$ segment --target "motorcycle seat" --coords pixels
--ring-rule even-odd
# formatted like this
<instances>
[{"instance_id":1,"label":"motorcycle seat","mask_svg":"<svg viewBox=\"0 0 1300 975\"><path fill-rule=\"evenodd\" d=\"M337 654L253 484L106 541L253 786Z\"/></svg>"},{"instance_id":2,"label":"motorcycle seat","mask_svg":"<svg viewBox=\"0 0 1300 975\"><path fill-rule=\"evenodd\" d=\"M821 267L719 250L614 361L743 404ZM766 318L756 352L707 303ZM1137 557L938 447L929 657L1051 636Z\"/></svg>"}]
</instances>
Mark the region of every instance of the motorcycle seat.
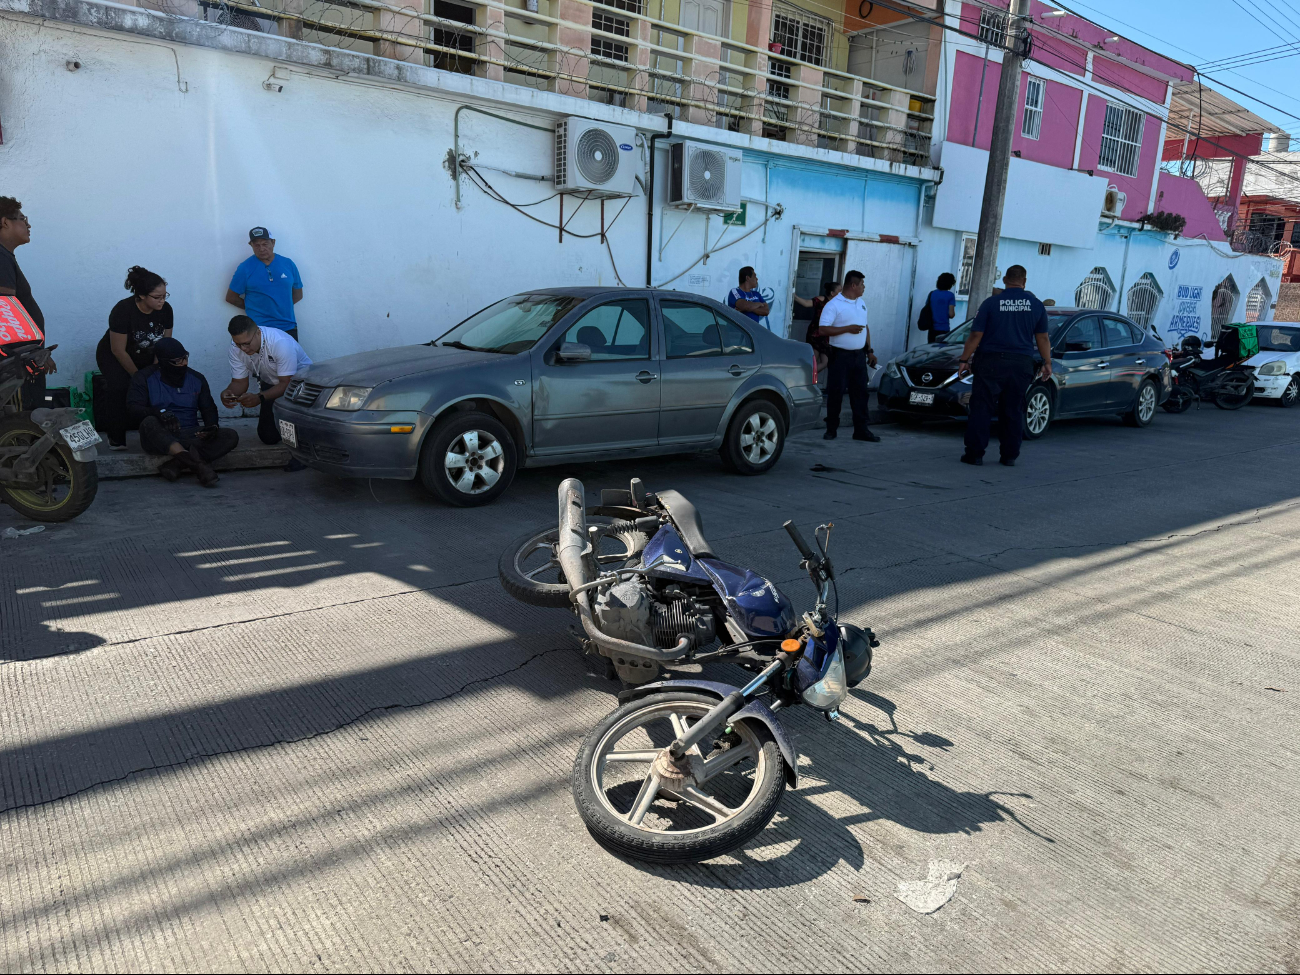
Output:
<instances>
[{"instance_id":1,"label":"motorcycle seat","mask_svg":"<svg viewBox=\"0 0 1300 975\"><path fill-rule=\"evenodd\" d=\"M702 519L694 505L676 491L670 489L657 492L658 500L668 512L691 556L695 558L717 558L703 534Z\"/></svg>"}]
</instances>

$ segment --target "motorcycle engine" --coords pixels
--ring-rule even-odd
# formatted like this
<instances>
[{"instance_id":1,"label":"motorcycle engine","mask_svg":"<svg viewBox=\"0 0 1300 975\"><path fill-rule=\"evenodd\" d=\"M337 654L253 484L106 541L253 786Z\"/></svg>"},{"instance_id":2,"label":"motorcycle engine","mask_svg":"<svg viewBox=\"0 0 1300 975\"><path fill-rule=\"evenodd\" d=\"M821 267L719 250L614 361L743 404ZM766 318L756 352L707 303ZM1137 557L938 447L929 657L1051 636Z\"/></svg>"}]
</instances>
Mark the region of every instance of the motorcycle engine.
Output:
<instances>
[{"instance_id":1,"label":"motorcycle engine","mask_svg":"<svg viewBox=\"0 0 1300 975\"><path fill-rule=\"evenodd\" d=\"M712 610L679 590L670 594L673 598L661 600L638 578L620 583L601 593L595 601L594 611L599 628L611 637L647 646L669 649L675 647L682 635L690 637L694 648L705 646L715 639L715 625ZM615 654L613 661L620 677L629 684L645 683L656 678L659 672L659 662L647 658L626 654Z\"/></svg>"}]
</instances>

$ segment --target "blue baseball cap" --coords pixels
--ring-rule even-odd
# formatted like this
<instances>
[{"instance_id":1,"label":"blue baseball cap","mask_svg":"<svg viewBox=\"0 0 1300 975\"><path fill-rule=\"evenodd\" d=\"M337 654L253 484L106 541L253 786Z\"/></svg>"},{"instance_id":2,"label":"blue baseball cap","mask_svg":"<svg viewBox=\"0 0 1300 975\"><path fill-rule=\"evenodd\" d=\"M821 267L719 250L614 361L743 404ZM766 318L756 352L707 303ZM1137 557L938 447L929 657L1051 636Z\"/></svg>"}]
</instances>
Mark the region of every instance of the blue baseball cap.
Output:
<instances>
[{"instance_id":1,"label":"blue baseball cap","mask_svg":"<svg viewBox=\"0 0 1300 975\"><path fill-rule=\"evenodd\" d=\"M267 228L263 227L254 227L249 232L249 239L250 243L255 240L262 239L273 239Z\"/></svg>"}]
</instances>

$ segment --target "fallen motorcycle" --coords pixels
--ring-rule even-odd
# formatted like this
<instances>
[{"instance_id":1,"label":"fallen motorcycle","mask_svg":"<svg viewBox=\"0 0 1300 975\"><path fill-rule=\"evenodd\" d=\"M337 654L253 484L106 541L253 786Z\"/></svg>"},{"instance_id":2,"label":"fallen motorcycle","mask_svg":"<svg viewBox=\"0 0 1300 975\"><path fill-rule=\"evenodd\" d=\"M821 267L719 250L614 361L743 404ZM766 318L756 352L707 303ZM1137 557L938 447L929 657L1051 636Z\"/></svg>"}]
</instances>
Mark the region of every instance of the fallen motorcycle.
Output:
<instances>
[{"instance_id":1,"label":"fallen motorcycle","mask_svg":"<svg viewBox=\"0 0 1300 975\"><path fill-rule=\"evenodd\" d=\"M797 751L775 712L803 702L834 720L846 692L869 674L876 640L871 630L838 622L826 603L834 587L834 570L827 553L831 524L817 527L814 553L791 521L784 524L818 593L815 608L798 619L791 603L768 579L717 558L703 534L702 520L693 505L676 491L646 492L637 478L629 491L602 491L601 504L588 510L582 483L570 477L559 485L558 528L525 534L501 557L500 576L508 592L533 604L560 605L560 598L576 612L586 653L605 660L626 685L617 708L593 728L582 743L572 774L572 790L580 814L595 840L616 854L657 862L691 862L714 858L744 844L769 823L787 786L797 786ZM730 660L757 674L743 687L692 678L655 681L663 664Z\"/></svg>"},{"instance_id":2,"label":"fallen motorcycle","mask_svg":"<svg viewBox=\"0 0 1300 975\"><path fill-rule=\"evenodd\" d=\"M79 408L40 408L27 413L22 411L18 393L26 380L45 371L54 347L8 345L0 350L0 497L23 516L40 522L62 522L78 516L92 503L97 491L96 445L101 441L91 424L82 418Z\"/></svg>"}]
</instances>

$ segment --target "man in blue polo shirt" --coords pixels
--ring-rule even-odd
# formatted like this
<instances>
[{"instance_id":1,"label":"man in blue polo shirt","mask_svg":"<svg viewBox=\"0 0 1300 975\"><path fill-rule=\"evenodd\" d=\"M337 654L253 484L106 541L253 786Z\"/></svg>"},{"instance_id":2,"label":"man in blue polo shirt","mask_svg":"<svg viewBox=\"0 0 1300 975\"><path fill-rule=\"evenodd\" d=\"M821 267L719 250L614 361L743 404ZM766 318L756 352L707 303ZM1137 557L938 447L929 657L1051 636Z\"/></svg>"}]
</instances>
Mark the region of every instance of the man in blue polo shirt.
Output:
<instances>
[{"instance_id":1,"label":"man in blue polo shirt","mask_svg":"<svg viewBox=\"0 0 1300 975\"><path fill-rule=\"evenodd\" d=\"M298 336L294 306L303 296L303 285L298 269L292 260L274 253L275 241L265 227L253 227L249 233L249 243L254 255L238 266L231 280L226 297L227 302L240 308L260 326L281 329L297 340Z\"/></svg>"},{"instance_id":2,"label":"man in blue polo shirt","mask_svg":"<svg viewBox=\"0 0 1300 975\"><path fill-rule=\"evenodd\" d=\"M732 289L727 297L727 305L759 323L769 314L769 306L758 289L758 280L754 267L746 266L739 271L739 287Z\"/></svg>"},{"instance_id":3,"label":"man in blue polo shirt","mask_svg":"<svg viewBox=\"0 0 1300 975\"><path fill-rule=\"evenodd\" d=\"M969 417L965 437L965 451L960 460L964 463L980 466L989 441L991 420L995 410L999 417L1000 463L1006 466L1014 466L1022 444L1027 390L1034 377L1035 347L1040 358L1039 375L1045 381L1051 378L1052 364L1046 311L1041 301L1025 288L1027 275L1024 266L1012 265L1003 277L1005 289L984 301L980 306L962 352L957 374L972 373L972 390L968 409Z\"/></svg>"}]
</instances>

